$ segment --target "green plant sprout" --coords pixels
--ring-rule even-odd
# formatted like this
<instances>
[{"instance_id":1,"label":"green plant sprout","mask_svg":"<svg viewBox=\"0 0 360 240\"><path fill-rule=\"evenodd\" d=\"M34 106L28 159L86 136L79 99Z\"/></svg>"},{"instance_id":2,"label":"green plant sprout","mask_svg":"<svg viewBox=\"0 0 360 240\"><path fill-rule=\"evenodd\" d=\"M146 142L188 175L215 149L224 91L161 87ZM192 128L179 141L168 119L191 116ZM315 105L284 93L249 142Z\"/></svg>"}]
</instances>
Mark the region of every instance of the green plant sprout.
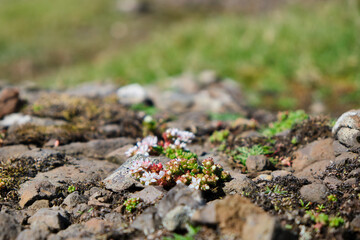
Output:
<instances>
[{"instance_id":1,"label":"green plant sprout","mask_svg":"<svg viewBox=\"0 0 360 240\"><path fill-rule=\"evenodd\" d=\"M268 128L266 128L261 131L264 135L268 137L272 137L279 133L283 132L283 131L291 129L293 125L301 122L309 118L309 116L302 110L296 110L298 111L290 112L280 112L278 115L278 121L271 123Z\"/></svg>"},{"instance_id":2,"label":"green plant sprout","mask_svg":"<svg viewBox=\"0 0 360 240\"><path fill-rule=\"evenodd\" d=\"M174 232L173 237L164 237L163 240L193 240L196 234L200 231L201 227L195 227L189 224L187 224L186 227L187 231L188 231L186 235L184 236L175 233Z\"/></svg>"},{"instance_id":3,"label":"green plant sprout","mask_svg":"<svg viewBox=\"0 0 360 240\"><path fill-rule=\"evenodd\" d=\"M306 205L305 202L301 199L299 200L301 207L302 208L306 210L308 210L310 206L312 203L310 202L309 201Z\"/></svg>"},{"instance_id":4,"label":"green plant sprout","mask_svg":"<svg viewBox=\"0 0 360 240\"><path fill-rule=\"evenodd\" d=\"M212 135L210 137L210 142L214 143L215 142L221 142L225 141L227 137L228 137L230 133L229 130L225 129L225 130L218 131L214 131Z\"/></svg>"},{"instance_id":5,"label":"green plant sprout","mask_svg":"<svg viewBox=\"0 0 360 240\"><path fill-rule=\"evenodd\" d=\"M333 202L337 202L338 199L337 199L336 195L330 195L327 197L328 201Z\"/></svg>"},{"instance_id":6,"label":"green plant sprout","mask_svg":"<svg viewBox=\"0 0 360 240\"><path fill-rule=\"evenodd\" d=\"M131 213L132 212L136 209L137 206L140 202L140 198L130 198L126 200L123 205L125 206L127 212Z\"/></svg>"},{"instance_id":7,"label":"green plant sprout","mask_svg":"<svg viewBox=\"0 0 360 240\"><path fill-rule=\"evenodd\" d=\"M254 145L254 146L250 148L246 147L239 147L232 151L231 154L234 158L235 161L240 161L241 164L246 165L246 161L249 156L256 155L263 155L272 154L273 152L270 148L269 146Z\"/></svg>"},{"instance_id":8,"label":"green plant sprout","mask_svg":"<svg viewBox=\"0 0 360 240\"><path fill-rule=\"evenodd\" d=\"M67 191L69 192L67 193L71 193L75 191L75 189L76 191L75 186L71 185L72 186L69 186Z\"/></svg>"},{"instance_id":9,"label":"green plant sprout","mask_svg":"<svg viewBox=\"0 0 360 240\"><path fill-rule=\"evenodd\" d=\"M265 194L271 193L280 194L278 195L283 195L287 193L288 192L280 189L282 188L278 185L274 185L276 186L272 189L270 189L267 185L266 188Z\"/></svg>"},{"instance_id":10,"label":"green plant sprout","mask_svg":"<svg viewBox=\"0 0 360 240\"><path fill-rule=\"evenodd\" d=\"M323 226L327 226L327 225L333 228L339 227L340 226L345 223L344 219L338 216L336 217L328 217L330 216L324 213L316 213L313 211L306 211L306 213L309 217L310 215L311 220L316 223L317 226L315 227L320 228Z\"/></svg>"}]
</instances>

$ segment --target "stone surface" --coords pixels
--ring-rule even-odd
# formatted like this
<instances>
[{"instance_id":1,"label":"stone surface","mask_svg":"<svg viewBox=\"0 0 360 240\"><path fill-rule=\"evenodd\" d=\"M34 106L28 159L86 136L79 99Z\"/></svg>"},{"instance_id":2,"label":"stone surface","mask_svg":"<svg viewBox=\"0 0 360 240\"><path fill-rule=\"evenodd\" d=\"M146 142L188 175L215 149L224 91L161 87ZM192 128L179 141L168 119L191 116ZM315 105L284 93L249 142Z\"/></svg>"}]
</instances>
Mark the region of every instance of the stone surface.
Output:
<instances>
[{"instance_id":1,"label":"stone surface","mask_svg":"<svg viewBox=\"0 0 360 240\"><path fill-rule=\"evenodd\" d=\"M300 192L302 199L303 199L309 202L324 203L327 201L328 188L325 185L317 183L311 183L313 184L306 185L302 187L301 186Z\"/></svg>"},{"instance_id":2,"label":"stone surface","mask_svg":"<svg viewBox=\"0 0 360 240\"><path fill-rule=\"evenodd\" d=\"M360 232L360 215L358 215L351 221L350 225L354 230Z\"/></svg>"},{"instance_id":3,"label":"stone surface","mask_svg":"<svg viewBox=\"0 0 360 240\"><path fill-rule=\"evenodd\" d=\"M47 237L50 233L51 232L47 229L43 228L38 228L36 229L26 229L20 233L16 239L17 240L30 240L28 239L35 240L43 240L47 239Z\"/></svg>"},{"instance_id":4,"label":"stone surface","mask_svg":"<svg viewBox=\"0 0 360 240\"><path fill-rule=\"evenodd\" d=\"M333 148L333 140L330 138L329 138L321 140L315 141L307 145L303 148L298 150L294 153L294 158L292 166L295 171L300 171L317 161L326 160L330 161L335 159L335 156Z\"/></svg>"},{"instance_id":5,"label":"stone surface","mask_svg":"<svg viewBox=\"0 0 360 240\"><path fill-rule=\"evenodd\" d=\"M41 180L37 181L30 181L23 183L20 187L19 193L20 197L19 205L23 208L26 206L30 205L35 201L41 199L51 199L55 197L56 195L56 188L53 184L46 180Z\"/></svg>"},{"instance_id":6,"label":"stone surface","mask_svg":"<svg viewBox=\"0 0 360 240\"><path fill-rule=\"evenodd\" d=\"M19 97L19 90L14 88L4 88L0 93L0 119L4 117L6 115L17 111L19 108L21 104L21 101Z\"/></svg>"},{"instance_id":7,"label":"stone surface","mask_svg":"<svg viewBox=\"0 0 360 240\"><path fill-rule=\"evenodd\" d=\"M240 194L244 192L251 192L256 188L256 184L251 180L245 176L245 175L238 172L232 172L231 175L232 179L230 182L226 182L224 187L223 189L226 194Z\"/></svg>"},{"instance_id":8,"label":"stone surface","mask_svg":"<svg viewBox=\"0 0 360 240\"><path fill-rule=\"evenodd\" d=\"M123 104L129 105L143 103L148 97L146 90L140 85L138 84L131 84L122 87L117 90L117 94L119 102Z\"/></svg>"},{"instance_id":9,"label":"stone surface","mask_svg":"<svg viewBox=\"0 0 360 240\"><path fill-rule=\"evenodd\" d=\"M186 206L176 206L175 208L171 210L163 217L162 222L163 226L169 231L173 231L177 229L183 229L185 228L185 224L189 221L190 217L190 216L193 211L190 207Z\"/></svg>"},{"instance_id":10,"label":"stone surface","mask_svg":"<svg viewBox=\"0 0 360 240\"><path fill-rule=\"evenodd\" d=\"M250 172L257 172L261 171L266 170L269 164L269 162L266 156L262 155L252 155L247 158L246 163L247 170Z\"/></svg>"},{"instance_id":11,"label":"stone surface","mask_svg":"<svg viewBox=\"0 0 360 240\"><path fill-rule=\"evenodd\" d=\"M292 175L292 173L285 170L275 170L277 171L273 171L272 170L271 175L273 178L274 179L278 178L279 177L285 177L291 175Z\"/></svg>"},{"instance_id":12,"label":"stone surface","mask_svg":"<svg viewBox=\"0 0 360 240\"><path fill-rule=\"evenodd\" d=\"M21 227L14 218L14 217L8 214L4 213L0 213L0 239L9 240L17 239L16 238L17 236L21 230Z\"/></svg>"},{"instance_id":13,"label":"stone surface","mask_svg":"<svg viewBox=\"0 0 360 240\"><path fill-rule=\"evenodd\" d=\"M319 181L318 179L326 169L326 167L330 165L331 162L327 160L322 160L324 161L319 161L315 162L302 170L294 174L297 178L301 178L306 179L310 181Z\"/></svg>"},{"instance_id":14,"label":"stone surface","mask_svg":"<svg viewBox=\"0 0 360 240\"><path fill-rule=\"evenodd\" d=\"M43 208L49 208L49 200L43 199L42 200L38 200L34 202L30 207L29 205L29 209L33 210L37 210Z\"/></svg>"},{"instance_id":15,"label":"stone surface","mask_svg":"<svg viewBox=\"0 0 360 240\"><path fill-rule=\"evenodd\" d=\"M156 203L157 201L158 200L162 198L166 192L165 190L160 187L154 186L148 186L142 190L141 191L130 194L129 198L141 198L145 203L152 204Z\"/></svg>"},{"instance_id":16,"label":"stone surface","mask_svg":"<svg viewBox=\"0 0 360 240\"><path fill-rule=\"evenodd\" d=\"M106 188L116 192L120 192L127 189L135 186L138 187L143 188L144 186L138 181L137 181L131 176L130 169L134 162L138 161L142 161L146 159L147 158L143 155L138 154L140 155L136 155L129 159L117 169L109 176L105 179L103 181L105 185ZM156 160L152 160L153 162L157 162Z\"/></svg>"},{"instance_id":17,"label":"stone surface","mask_svg":"<svg viewBox=\"0 0 360 240\"><path fill-rule=\"evenodd\" d=\"M326 186L330 188L335 189L341 185L342 183L343 182L335 177L325 177L325 179L323 181L324 184L326 184Z\"/></svg>"},{"instance_id":18,"label":"stone surface","mask_svg":"<svg viewBox=\"0 0 360 240\"><path fill-rule=\"evenodd\" d=\"M44 208L37 211L33 216L29 218L28 222L31 224L31 228L34 229L38 228L38 226L45 226L51 231L57 231L65 228L70 225L69 216L69 214L64 210L58 207L55 207L51 208Z\"/></svg>"},{"instance_id":19,"label":"stone surface","mask_svg":"<svg viewBox=\"0 0 360 240\"><path fill-rule=\"evenodd\" d=\"M5 146L0 148L0 161L3 162L7 161L9 158L13 158L18 157L24 152L29 150L28 146L24 145L13 145L11 146Z\"/></svg>"},{"instance_id":20,"label":"stone surface","mask_svg":"<svg viewBox=\"0 0 360 240\"><path fill-rule=\"evenodd\" d=\"M72 96L83 97L95 98L102 97L106 97L116 92L116 86L110 83L106 84L100 83L86 83L79 86L67 90L66 93Z\"/></svg>"},{"instance_id":21,"label":"stone surface","mask_svg":"<svg viewBox=\"0 0 360 240\"><path fill-rule=\"evenodd\" d=\"M157 214L157 209L154 207L149 207L132 222L131 227L142 231L146 235L152 234L153 233L158 229L161 224L161 220L159 216Z\"/></svg>"},{"instance_id":22,"label":"stone surface","mask_svg":"<svg viewBox=\"0 0 360 240\"><path fill-rule=\"evenodd\" d=\"M35 126L58 126L66 124L66 122L61 120L56 120L48 118L41 118L29 115L25 115L20 113L14 113L6 116L4 118L1 122L0 120L0 126L3 127L10 127L9 131L13 131L20 126L26 124L31 124Z\"/></svg>"},{"instance_id":23,"label":"stone surface","mask_svg":"<svg viewBox=\"0 0 360 240\"><path fill-rule=\"evenodd\" d=\"M115 150L109 153L105 156L106 160L116 163L121 165L122 164L126 161L128 157L125 155L126 151L128 151L132 146L133 148L133 144L128 144Z\"/></svg>"},{"instance_id":24,"label":"stone surface","mask_svg":"<svg viewBox=\"0 0 360 240\"><path fill-rule=\"evenodd\" d=\"M344 153L346 153L348 150L349 149L338 141L334 141L333 144L334 153L336 157L341 154Z\"/></svg>"},{"instance_id":25,"label":"stone surface","mask_svg":"<svg viewBox=\"0 0 360 240\"><path fill-rule=\"evenodd\" d=\"M348 147L355 148L359 148L360 146L360 110L351 110L347 112L346 112L339 117L337 121L332 130L332 132L336 140L337 139L341 143Z\"/></svg>"},{"instance_id":26,"label":"stone surface","mask_svg":"<svg viewBox=\"0 0 360 240\"><path fill-rule=\"evenodd\" d=\"M63 204L65 204L68 208L72 208L79 204L83 203L87 203L88 199L86 196L82 195L80 195L78 191L76 191L70 194L64 199Z\"/></svg>"},{"instance_id":27,"label":"stone surface","mask_svg":"<svg viewBox=\"0 0 360 240\"><path fill-rule=\"evenodd\" d=\"M92 158L104 159L106 155L115 150L126 145L134 143L134 140L129 138L123 137L107 139L92 140L86 143L78 142L72 143L58 147L57 150L66 154L75 156L82 155Z\"/></svg>"}]
</instances>

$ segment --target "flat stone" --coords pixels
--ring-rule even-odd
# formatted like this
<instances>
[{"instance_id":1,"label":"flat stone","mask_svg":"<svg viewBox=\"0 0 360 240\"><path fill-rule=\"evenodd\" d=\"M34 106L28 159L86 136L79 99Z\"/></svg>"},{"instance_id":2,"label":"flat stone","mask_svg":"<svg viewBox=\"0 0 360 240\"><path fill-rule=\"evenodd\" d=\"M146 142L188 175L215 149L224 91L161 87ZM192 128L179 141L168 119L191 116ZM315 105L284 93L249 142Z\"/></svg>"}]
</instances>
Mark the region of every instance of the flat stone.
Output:
<instances>
[{"instance_id":1,"label":"flat stone","mask_svg":"<svg viewBox=\"0 0 360 240\"><path fill-rule=\"evenodd\" d=\"M141 85L137 84L132 84L121 87L117 90L117 94L119 102L123 104L128 105L143 103L148 97L148 95L146 91Z\"/></svg>"},{"instance_id":2,"label":"flat stone","mask_svg":"<svg viewBox=\"0 0 360 240\"><path fill-rule=\"evenodd\" d=\"M335 177L328 177L328 176L322 181L329 187L335 189L341 185L342 183L343 182Z\"/></svg>"},{"instance_id":3,"label":"flat stone","mask_svg":"<svg viewBox=\"0 0 360 240\"><path fill-rule=\"evenodd\" d=\"M334 153L336 157L341 154L344 153L346 153L348 150L349 149L338 141L334 141L333 144Z\"/></svg>"},{"instance_id":4,"label":"flat stone","mask_svg":"<svg viewBox=\"0 0 360 240\"><path fill-rule=\"evenodd\" d=\"M226 182L224 187L223 189L226 194L238 194L247 193L251 192L256 189L256 184L250 179L245 176L245 175L238 172L232 172L231 175L232 179L230 182Z\"/></svg>"},{"instance_id":5,"label":"flat stone","mask_svg":"<svg viewBox=\"0 0 360 240\"><path fill-rule=\"evenodd\" d=\"M149 204L153 204L163 197L166 192L163 188L155 186L148 186L142 190L141 191L130 194L129 198L138 198L142 199L145 203Z\"/></svg>"},{"instance_id":6,"label":"flat stone","mask_svg":"<svg viewBox=\"0 0 360 240\"><path fill-rule=\"evenodd\" d=\"M30 207L29 205L29 209L34 210L38 210L42 208L49 208L49 200L43 199L42 200L38 200L34 202Z\"/></svg>"},{"instance_id":7,"label":"flat stone","mask_svg":"<svg viewBox=\"0 0 360 240\"><path fill-rule=\"evenodd\" d=\"M79 86L67 90L66 93L72 96L80 97L87 97L91 98L106 97L116 92L116 88L114 84L108 83L109 84L99 83L86 83Z\"/></svg>"},{"instance_id":8,"label":"flat stone","mask_svg":"<svg viewBox=\"0 0 360 240\"><path fill-rule=\"evenodd\" d=\"M67 206L68 208L72 208L79 204L83 203L87 203L88 199L86 196L82 195L80 195L78 191L74 191L74 192L70 194L64 199L63 204Z\"/></svg>"},{"instance_id":9,"label":"flat stone","mask_svg":"<svg viewBox=\"0 0 360 240\"><path fill-rule=\"evenodd\" d=\"M92 140L86 143L78 142L72 143L58 147L57 150L68 155L76 156L81 155L92 158L104 159L106 155L115 150L126 145L130 144L134 144L135 141L132 139L124 137L118 137L120 138L104 139Z\"/></svg>"},{"instance_id":10,"label":"flat stone","mask_svg":"<svg viewBox=\"0 0 360 240\"><path fill-rule=\"evenodd\" d=\"M153 233L158 229L161 224L161 220L159 216L157 214L157 209L154 207L149 207L142 213L132 222L131 227L143 231L145 235L148 235Z\"/></svg>"},{"instance_id":11,"label":"flat stone","mask_svg":"<svg viewBox=\"0 0 360 240\"><path fill-rule=\"evenodd\" d=\"M247 158L246 163L247 170L250 172L257 172L261 171L266 170L269 164L269 162L266 156L262 155L258 155L254 156L252 155Z\"/></svg>"},{"instance_id":12,"label":"flat stone","mask_svg":"<svg viewBox=\"0 0 360 240\"><path fill-rule=\"evenodd\" d=\"M17 236L21 230L21 226L18 223L14 218L14 217L6 213L1 213L0 211L0 239L12 240L16 239Z\"/></svg>"},{"instance_id":13,"label":"flat stone","mask_svg":"<svg viewBox=\"0 0 360 240\"><path fill-rule=\"evenodd\" d=\"M70 225L69 218L69 214L64 210L58 207L54 207L52 208L44 208L37 211L33 216L29 218L28 222L31 224L31 228L34 229L38 228L38 226L42 225L47 227L51 231L57 231L65 228Z\"/></svg>"},{"instance_id":14,"label":"flat stone","mask_svg":"<svg viewBox=\"0 0 360 240\"><path fill-rule=\"evenodd\" d=\"M0 148L0 161L3 162L7 161L10 158L14 158L18 157L24 152L29 150L28 146L24 145L13 145L11 146L4 146Z\"/></svg>"},{"instance_id":15,"label":"flat stone","mask_svg":"<svg viewBox=\"0 0 360 240\"><path fill-rule=\"evenodd\" d=\"M305 200L311 202L321 203L325 203L326 201L328 190L326 186L322 184L317 183L313 183L308 185L303 186L300 190L301 197Z\"/></svg>"},{"instance_id":16,"label":"flat stone","mask_svg":"<svg viewBox=\"0 0 360 240\"><path fill-rule=\"evenodd\" d=\"M126 161L128 157L125 155L126 151L127 151L134 145L132 144L128 144L115 150L109 153L105 156L106 160L116 163L121 165L122 164Z\"/></svg>"},{"instance_id":17,"label":"flat stone","mask_svg":"<svg viewBox=\"0 0 360 240\"><path fill-rule=\"evenodd\" d=\"M318 161L305 168L301 171L294 174L297 178L304 178L310 181L319 181L318 178L318 177L322 175L322 173L327 169L325 168L331 164L331 162L327 160L322 160L324 161Z\"/></svg>"},{"instance_id":18,"label":"flat stone","mask_svg":"<svg viewBox=\"0 0 360 240\"><path fill-rule=\"evenodd\" d=\"M163 217L162 222L163 226L169 231L173 231L177 229L184 229L185 225L188 221L192 212L193 212L191 208L187 206L176 206L175 208L171 210Z\"/></svg>"},{"instance_id":19,"label":"flat stone","mask_svg":"<svg viewBox=\"0 0 360 240\"><path fill-rule=\"evenodd\" d=\"M279 177L285 177L291 175L292 175L292 173L288 171L282 170L277 170L272 172L271 171L271 176L275 179Z\"/></svg>"},{"instance_id":20,"label":"flat stone","mask_svg":"<svg viewBox=\"0 0 360 240\"><path fill-rule=\"evenodd\" d=\"M42 199L51 199L55 197L56 195L56 187L50 182L46 180L39 180L37 181L28 181L20 185L19 196L20 194L20 199L19 203L20 207L24 208L26 206L30 205L37 200Z\"/></svg>"},{"instance_id":21,"label":"flat stone","mask_svg":"<svg viewBox=\"0 0 360 240\"><path fill-rule=\"evenodd\" d=\"M325 139L321 140L315 141L298 150L294 153L294 158L292 166L295 171L295 172L299 172L313 163L317 161L328 160L328 161L335 160L335 156L333 148L333 139L329 138Z\"/></svg>"}]
</instances>

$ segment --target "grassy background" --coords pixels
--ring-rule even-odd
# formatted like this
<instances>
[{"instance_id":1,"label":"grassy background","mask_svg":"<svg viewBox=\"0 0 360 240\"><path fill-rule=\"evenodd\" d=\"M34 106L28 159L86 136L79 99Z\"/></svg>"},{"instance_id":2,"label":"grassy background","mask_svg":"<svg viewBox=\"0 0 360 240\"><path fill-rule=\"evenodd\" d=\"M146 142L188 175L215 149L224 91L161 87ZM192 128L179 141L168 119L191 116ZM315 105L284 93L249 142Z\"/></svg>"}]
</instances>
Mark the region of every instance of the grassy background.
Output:
<instances>
[{"instance_id":1,"label":"grassy background","mask_svg":"<svg viewBox=\"0 0 360 240\"><path fill-rule=\"evenodd\" d=\"M242 83L252 105L274 109L306 108L313 102L322 102L326 104L329 111L335 113L354 107L359 107L358 100L360 96L360 21L358 0L328 1L304 6L300 5L283 6L270 12L253 14L194 14L174 17L167 15L165 19L160 13L137 16L127 16L116 11L114 1L94 0L90 4L84 0L73 1L67 0L51 2L44 0L0 0L0 26L7 26L0 29L0 77L13 81L30 79L46 87L68 87L82 82L111 80L119 84L134 82L149 83L188 71L198 72L207 69L212 69L225 77L230 77Z\"/></svg>"}]
</instances>

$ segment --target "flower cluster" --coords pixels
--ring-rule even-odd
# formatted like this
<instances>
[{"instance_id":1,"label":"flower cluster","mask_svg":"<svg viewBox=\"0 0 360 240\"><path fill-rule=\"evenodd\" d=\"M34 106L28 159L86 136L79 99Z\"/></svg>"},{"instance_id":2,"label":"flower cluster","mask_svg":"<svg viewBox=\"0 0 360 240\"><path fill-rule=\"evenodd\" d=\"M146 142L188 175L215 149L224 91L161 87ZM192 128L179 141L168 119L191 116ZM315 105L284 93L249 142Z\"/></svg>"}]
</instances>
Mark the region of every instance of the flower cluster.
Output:
<instances>
[{"instance_id":1,"label":"flower cluster","mask_svg":"<svg viewBox=\"0 0 360 240\"><path fill-rule=\"evenodd\" d=\"M147 160L136 162L131 168L131 172L143 185L158 185L166 187L171 187L179 183L183 183L194 189L208 190L212 187L216 187L220 182L228 181L230 177L229 173L223 170L219 164L214 164L213 158L208 158L202 161L201 166L195 157L191 159L174 159L166 163L165 167L160 163L157 164L151 163Z\"/></svg>"},{"instance_id":2,"label":"flower cluster","mask_svg":"<svg viewBox=\"0 0 360 240\"><path fill-rule=\"evenodd\" d=\"M186 150L186 144L191 142L195 138L194 134L188 131L182 131L178 129L174 128L170 128L165 131L162 136L164 140L158 141L157 136L149 136L145 137L142 141L138 142L135 146L131 147L125 154L129 157L133 156L137 154L142 154L146 156L153 155L158 155L165 152L169 149L180 150Z\"/></svg>"}]
</instances>

